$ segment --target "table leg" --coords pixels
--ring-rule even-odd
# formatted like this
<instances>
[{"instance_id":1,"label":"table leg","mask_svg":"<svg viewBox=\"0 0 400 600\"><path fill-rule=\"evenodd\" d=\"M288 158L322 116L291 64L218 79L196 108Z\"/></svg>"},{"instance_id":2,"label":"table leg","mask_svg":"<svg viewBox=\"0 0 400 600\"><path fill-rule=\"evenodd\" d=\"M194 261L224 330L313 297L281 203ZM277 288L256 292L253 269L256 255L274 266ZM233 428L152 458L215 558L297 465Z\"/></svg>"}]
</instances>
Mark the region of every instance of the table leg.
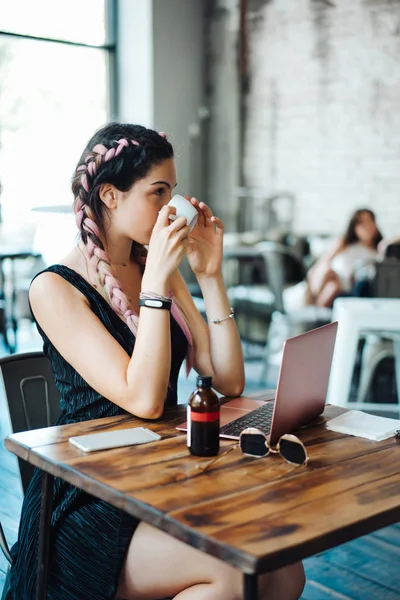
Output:
<instances>
[{"instance_id":1,"label":"table leg","mask_svg":"<svg viewBox=\"0 0 400 600\"><path fill-rule=\"evenodd\" d=\"M10 313L10 321L14 336L13 340L13 344L11 353L15 353L17 349L17 334L18 324L16 316L16 299L17 301L16 283L15 260L11 260L11 290Z\"/></svg>"},{"instance_id":2,"label":"table leg","mask_svg":"<svg viewBox=\"0 0 400 600\"><path fill-rule=\"evenodd\" d=\"M6 348L9 353L12 353L11 345L8 338L7 331L8 318L7 317L7 310L5 292L5 279L4 270L3 259L0 258L0 312L1 310L0 319L0 334L2 334L4 339L4 343Z\"/></svg>"},{"instance_id":3,"label":"table leg","mask_svg":"<svg viewBox=\"0 0 400 600\"><path fill-rule=\"evenodd\" d=\"M258 575L254 574L244 574L244 600L258 600Z\"/></svg>"},{"instance_id":4,"label":"table leg","mask_svg":"<svg viewBox=\"0 0 400 600\"><path fill-rule=\"evenodd\" d=\"M48 566L50 542L50 528L52 512L53 496L53 483L54 477L48 473L44 472L43 477L41 505L39 539L38 562L37 583L36 600L46 600L47 594L47 584Z\"/></svg>"},{"instance_id":5,"label":"table leg","mask_svg":"<svg viewBox=\"0 0 400 600\"><path fill-rule=\"evenodd\" d=\"M356 362L359 336L362 329L362 319L356 320L353 315L346 310L346 305L341 303L339 298L337 307L334 306L334 311L332 320L338 320L339 322L329 381L326 403L348 408L353 408L353 404L349 404L349 398L355 363Z\"/></svg>"}]
</instances>

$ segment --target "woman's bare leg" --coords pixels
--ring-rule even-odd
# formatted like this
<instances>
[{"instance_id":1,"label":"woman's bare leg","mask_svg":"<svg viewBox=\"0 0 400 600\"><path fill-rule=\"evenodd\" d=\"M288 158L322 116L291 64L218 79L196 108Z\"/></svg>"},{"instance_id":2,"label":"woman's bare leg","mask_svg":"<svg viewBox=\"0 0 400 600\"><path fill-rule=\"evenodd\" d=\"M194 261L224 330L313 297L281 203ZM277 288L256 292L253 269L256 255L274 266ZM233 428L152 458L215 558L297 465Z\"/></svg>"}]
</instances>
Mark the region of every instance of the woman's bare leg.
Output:
<instances>
[{"instance_id":1,"label":"woman's bare leg","mask_svg":"<svg viewBox=\"0 0 400 600\"><path fill-rule=\"evenodd\" d=\"M167 597L173 597L177 600L241 600L243 596L243 577L240 572L227 564L191 547L161 531L141 521L132 539L120 577L117 598L129 600L156 600ZM301 562L259 577L260 600L296 600L300 597L305 581L304 572Z\"/></svg>"},{"instance_id":2,"label":"woman's bare leg","mask_svg":"<svg viewBox=\"0 0 400 600\"><path fill-rule=\"evenodd\" d=\"M327 307L329 308L332 307L333 302L338 295L342 292L341 286L338 280L332 279L326 283L324 287L321 291L316 299L316 306Z\"/></svg>"},{"instance_id":3,"label":"woman's bare leg","mask_svg":"<svg viewBox=\"0 0 400 600\"><path fill-rule=\"evenodd\" d=\"M335 274L328 264L324 262L318 262L310 268L307 274L307 281L310 292L313 297L316 297L324 286L327 281L332 277L332 274Z\"/></svg>"},{"instance_id":4,"label":"woman's bare leg","mask_svg":"<svg viewBox=\"0 0 400 600\"><path fill-rule=\"evenodd\" d=\"M320 277L319 276L318 286L316 286L315 277L313 283L310 278L306 280L308 285L307 290L306 303L322 307L331 307L333 302L336 297L342 290L340 281L338 275L333 270L329 269L323 273L319 273Z\"/></svg>"}]
</instances>

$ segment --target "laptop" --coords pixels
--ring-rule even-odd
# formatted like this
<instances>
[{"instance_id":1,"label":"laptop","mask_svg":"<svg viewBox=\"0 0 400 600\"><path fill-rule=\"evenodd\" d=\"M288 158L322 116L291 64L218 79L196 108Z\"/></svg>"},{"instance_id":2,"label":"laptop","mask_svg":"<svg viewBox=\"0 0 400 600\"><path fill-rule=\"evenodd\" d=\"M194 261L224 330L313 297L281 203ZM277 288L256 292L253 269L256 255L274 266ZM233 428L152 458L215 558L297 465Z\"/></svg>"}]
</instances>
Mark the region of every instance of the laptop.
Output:
<instances>
[{"instance_id":1,"label":"laptop","mask_svg":"<svg viewBox=\"0 0 400 600\"><path fill-rule=\"evenodd\" d=\"M293 432L317 419L324 410L330 372L338 324L334 322L285 340L275 397L266 396L264 400L256 400L246 397L239 397L221 405L221 420L220 437L230 439L239 439L241 431L248 427L257 427L269 436L270 444L276 444L282 434ZM186 432L188 423L184 423L176 428Z\"/></svg>"}]
</instances>

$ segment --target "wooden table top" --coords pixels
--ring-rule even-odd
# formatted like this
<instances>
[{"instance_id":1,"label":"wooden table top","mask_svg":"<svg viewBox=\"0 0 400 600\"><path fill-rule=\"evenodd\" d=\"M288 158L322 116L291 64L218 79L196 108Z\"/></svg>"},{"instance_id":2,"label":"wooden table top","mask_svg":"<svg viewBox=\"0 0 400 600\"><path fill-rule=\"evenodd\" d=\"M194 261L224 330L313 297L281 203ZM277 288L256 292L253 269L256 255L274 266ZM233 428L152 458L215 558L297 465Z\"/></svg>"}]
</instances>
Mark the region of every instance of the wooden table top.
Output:
<instances>
[{"instance_id":1,"label":"wooden table top","mask_svg":"<svg viewBox=\"0 0 400 600\"><path fill-rule=\"evenodd\" d=\"M329 431L324 426L325 420L345 411L341 408L329 406L317 425L302 429L299 436L307 446L310 459L309 465L298 467L288 464L278 456L255 459L243 456L237 448L219 459L203 473L202 469L213 459L192 457L186 447L186 436L174 428L185 419L185 404L165 412L162 420L146 422L127 415L13 434L5 440L6 449L48 472L59 477L194 546L228 562L245 573L261 573L307 557L398 521L400 513L400 444L396 438L375 442ZM152 443L86 454L67 442L70 436L130 427L143 424L163 436L163 440ZM223 440L221 453L235 442ZM252 398L265 399L264 394Z\"/></svg>"}]
</instances>

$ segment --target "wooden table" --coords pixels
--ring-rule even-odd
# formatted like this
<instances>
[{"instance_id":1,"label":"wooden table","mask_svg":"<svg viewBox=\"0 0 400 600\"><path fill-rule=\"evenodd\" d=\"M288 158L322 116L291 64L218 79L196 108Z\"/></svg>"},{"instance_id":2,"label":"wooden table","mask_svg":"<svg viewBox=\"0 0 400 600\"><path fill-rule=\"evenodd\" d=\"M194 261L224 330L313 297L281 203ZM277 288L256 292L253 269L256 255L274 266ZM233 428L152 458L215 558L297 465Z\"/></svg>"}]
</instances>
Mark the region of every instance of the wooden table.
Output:
<instances>
[{"instance_id":1,"label":"wooden table","mask_svg":"<svg viewBox=\"0 0 400 600\"><path fill-rule=\"evenodd\" d=\"M108 418L14 434L5 440L6 449L44 470L39 552L38 600L46 598L47 557L50 541L48 531L51 512L51 493L53 476L59 477L147 522L179 539L232 565L244 574L244 600L256 600L258 575L305 558L398 521L400 513L400 447L396 437L378 443L325 430L323 418L319 424L301 430L299 436L307 446L310 458L309 466L294 467L277 456L258 459L245 457L236 449L220 458L203 473L202 469L213 459L191 457L186 446L186 437L174 428L185 419L185 405L166 411L162 421L146 423L130 416ZM130 427L144 423L163 436L162 440L148 445L122 448L87 455L68 443L68 438L73 435ZM324 418L330 418L346 410L331 406L326 408ZM222 452L234 442L224 440ZM265 399L261 394L252 398Z\"/></svg>"}]
</instances>

